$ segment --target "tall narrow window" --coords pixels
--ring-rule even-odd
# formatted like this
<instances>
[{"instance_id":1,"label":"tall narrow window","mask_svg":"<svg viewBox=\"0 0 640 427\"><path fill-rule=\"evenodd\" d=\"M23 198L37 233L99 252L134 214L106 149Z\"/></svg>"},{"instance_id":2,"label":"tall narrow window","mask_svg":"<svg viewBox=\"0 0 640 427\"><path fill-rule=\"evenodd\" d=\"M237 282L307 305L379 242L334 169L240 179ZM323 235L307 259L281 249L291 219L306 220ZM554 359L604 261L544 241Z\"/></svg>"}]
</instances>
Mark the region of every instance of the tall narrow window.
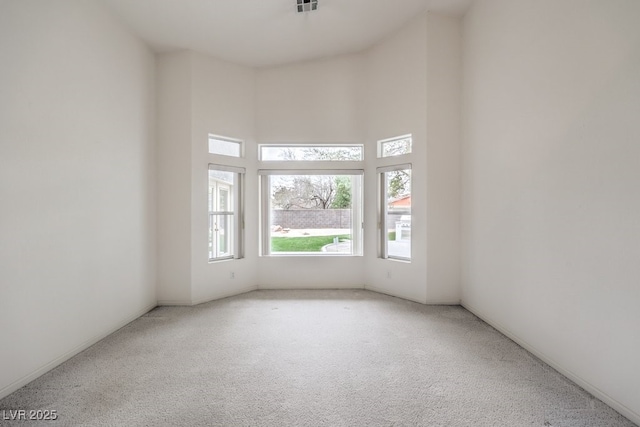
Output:
<instances>
[{"instance_id":1,"label":"tall narrow window","mask_svg":"<svg viewBox=\"0 0 640 427\"><path fill-rule=\"evenodd\" d=\"M209 171L209 261L237 258L242 258L242 234L243 230L242 191L243 176L245 172L244 168L210 164Z\"/></svg>"},{"instance_id":2,"label":"tall narrow window","mask_svg":"<svg viewBox=\"0 0 640 427\"><path fill-rule=\"evenodd\" d=\"M412 226L411 203L411 164L378 168L380 183L380 231L381 253L382 258L398 259L407 261L411 260L411 230Z\"/></svg>"}]
</instances>

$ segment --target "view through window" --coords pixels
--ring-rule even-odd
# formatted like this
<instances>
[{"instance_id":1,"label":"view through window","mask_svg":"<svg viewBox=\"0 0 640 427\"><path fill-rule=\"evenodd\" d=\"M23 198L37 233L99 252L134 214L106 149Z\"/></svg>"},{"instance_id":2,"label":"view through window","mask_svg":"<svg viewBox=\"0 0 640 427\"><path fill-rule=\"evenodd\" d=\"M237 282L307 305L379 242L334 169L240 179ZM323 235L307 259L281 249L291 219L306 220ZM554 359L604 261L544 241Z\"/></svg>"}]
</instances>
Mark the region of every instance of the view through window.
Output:
<instances>
[{"instance_id":1,"label":"view through window","mask_svg":"<svg viewBox=\"0 0 640 427\"><path fill-rule=\"evenodd\" d=\"M378 157L387 157L398 156L406 154L410 154L412 151L412 135L403 135L405 136L396 137L383 140L379 141L378 152Z\"/></svg>"},{"instance_id":2,"label":"view through window","mask_svg":"<svg viewBox=\"0 0 640 427\"><path fill-rule=\"evenodd\" d=\"M381 223L382 257L387 258L405 260L411 260L411 229L412 225L411 206L411 165L403 165L379 169L381 185L381 210L382 214Z\"/></svg>"},{"instance_id":3,"label":"view through window","mask_svg":"<svg viewBox=\"0 0 640 427\"><path fill-rule=\"evenodd\" d=\"M209 165L209 190L208 195L209 217L209 260L212 261L235 258L240 258L242 254L241 199L241 182L244 169L217 165Z\"/></svg>"},{"instance_id":4,"label":"view through window","mask_svg":"<svg viewBox=\"0 0 640 427\"><path fill-rule=\"evenodd\" d=\"M332 168L340 162L349 161L358 161L362 159L362 146L284 145L264 145L260 147L263 161L277 160L287 162L288 169L261 169L262 213L262 255L362 255L362 169L318 169L308 167L308 162L323 162L323 166ZM306 162L306 167L302 170L300 162Z\"/></svg>"},{"instance_id":5,"label":"view through window","mask_svg":"<svg viewBox=\"0 0 640 427\"><path fill-rule=\"evenodd\" d=\"M260 159L263 161L337 161L341 162L346 161L363 161L363 145L334 145L330 144L320 145L305 145L287 144L285 145L265 144L260 146Z\"/></svg>"}]
</instances>

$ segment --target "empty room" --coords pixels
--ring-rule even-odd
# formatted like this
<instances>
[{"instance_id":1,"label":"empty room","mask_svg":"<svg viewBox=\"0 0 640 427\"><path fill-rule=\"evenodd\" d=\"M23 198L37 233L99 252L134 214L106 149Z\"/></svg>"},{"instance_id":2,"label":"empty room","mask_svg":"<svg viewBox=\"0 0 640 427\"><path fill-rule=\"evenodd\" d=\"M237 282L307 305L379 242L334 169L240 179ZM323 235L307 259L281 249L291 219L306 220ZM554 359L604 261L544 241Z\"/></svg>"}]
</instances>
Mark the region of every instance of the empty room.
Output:
<instances>
[{"instance_id":1,"label":"empty room","mask_svg":"<svg viewBox=\"0 0 640 427\"><path fill-rule=\"evenodd\" d=\"M182 425L401 426L640 426L640 0L0 0L0 425Z\"/></svg>"}]
</instances>

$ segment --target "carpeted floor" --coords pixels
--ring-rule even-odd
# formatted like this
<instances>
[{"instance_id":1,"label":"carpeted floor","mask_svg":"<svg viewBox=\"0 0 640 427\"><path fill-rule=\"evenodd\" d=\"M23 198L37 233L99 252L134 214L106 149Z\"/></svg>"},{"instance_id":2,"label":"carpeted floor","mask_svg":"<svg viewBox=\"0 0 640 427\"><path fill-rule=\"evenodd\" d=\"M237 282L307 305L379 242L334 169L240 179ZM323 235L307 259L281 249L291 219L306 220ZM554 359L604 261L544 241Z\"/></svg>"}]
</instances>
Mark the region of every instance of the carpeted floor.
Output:
<instances>
[{"instance_id":1,"label":"carpeted floor","mask_svg":"<svg viewBox=\"0 0 640 427\"><path fill-rule=\"evenodd\" d=\"M632 423L461 307L423 305L362 290L320 291L258 291L193 307L158 307L0 402L0 410L40 409L57 411L58 419L42 425L89 426L246 426L251 425L292 426L632 426ZM12 423L0 418L1 425Z\"/></svg>"}]
</instances>

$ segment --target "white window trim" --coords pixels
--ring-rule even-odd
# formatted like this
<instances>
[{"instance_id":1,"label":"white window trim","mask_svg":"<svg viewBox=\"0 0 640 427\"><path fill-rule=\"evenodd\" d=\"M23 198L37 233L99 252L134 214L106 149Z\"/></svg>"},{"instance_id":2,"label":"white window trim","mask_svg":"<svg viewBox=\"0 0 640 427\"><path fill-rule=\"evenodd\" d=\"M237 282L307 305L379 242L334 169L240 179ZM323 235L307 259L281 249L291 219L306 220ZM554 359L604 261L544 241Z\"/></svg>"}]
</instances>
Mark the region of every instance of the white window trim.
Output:
<instances>
[{"instance_id":1,"label":"white window trim","mask_svg":"<svg viewBox=\"0 0 640 427\"><path fill-rule=\"evenodd\" d=\"M302 143L264 143L258 145L258 155L259 161L271 163L274 162L284 162L287 164L296 163L317 164L318 162L327 163L333 162L343 164L346 162L352 162L359 163L364 161L365 152L365 148L363 144L349 143ZM335 147L340 148L360 148L361 156L361 160L280 160L269 160L263 159L263 154L262 149L265 147L294 148Z\"/></svg>"},{"instance_id":2,"label":"white window trim","mask_svg":"<svg viewBox=\"0 0 640 427\"><path fill-rule=\"evenodd\" d=\"M390 256L388 249L388 227L387 204L388 198L385 174L389 172L408 169L412 170L412 163L404 163L402 164L395 164L376 168L376 173L378 177L379 195L378 211L379 245L379 254L380 258L407 262L411 262L411 257Z\"/></svg>"},{"instance_id":3,"label":"white window trim","mask_svg":"<svg viewBox=\"0 0 640 427\"><path fill-rule=\"evenodd\" d=\"M209 163L208 170L216 170L235 173L238 181L234 186L233 193L233 204L232 208L236 219L233 232L234 236L234 241L233 254L228 256L222 257L209 258L210 263L233 259L239 259L244 258L244 228L245 223L244 216L244 190L246 169L242 167Z\"/></svg>"},{"instance_id":4,"label":"white window trim","mask_svg":"<svg viewBox=\"0 0 640 427\"><path fill-rule=\"evenodd\" d=\"M301 168L300 164L316 163L321 162L305 162L289 161L285 163L290 168L268 169L259 169L258 173L260 180L259 184L260 190L260 222L261 226L260 235L260 255L281 257L286 256L363 256L363 205L364 169L357 169L319 168L311 169ZM352 250L350 254L330 253L297 253L275 254L271 253L271 208L270 204L271 196L270 192L271 186L270 179L271 175L343 175L360 176L359 185L352 186L352 200L358 200L358 205L352 208ZM326 164L344 166L342 161L322 162ZM364 162L358 162L359 166Z\"/></svg>"},{"instance_id":5,"label":"white window trim","mask_svg":"<svg viewBox=\"0 0 640 427\"><path fill-rule=\"evenodd\" d=\"M379 159L396 158L402 156L406 156L412 154L413 150L413 141L412 134L403 135L389 138L377 141L377 156ZM395 155L385 156L383 154L383 144L387 143L400 140L404 140L405 139L409 139L409 152Z\"/></svg>"},{"instance_id":6,"label":"white window trim","mask_svg":"<svg viewBox=\"0 0 640 427\"><path fill-rule=\"evenodd\" d=\"M293 169L258 169L258 175L364 175L364 169L304 169L297 168Z\"/></svg>"},{"instance_id":7,"label":"white window trim","mask_svg":"<svg viewBox=\"0 0 640 427\"><path fill-rule=\"evenodd\" d=\"M209 132L207 142L208 144L210 139L214 139L227 142L233 143L238 145L239 149L239 155L237 156L218 153L212 153L207 147L207 150L210 155L221 156L228 158L245 158L245 145L243 140L210 133Z\"/></svg>"}]
</instances>

